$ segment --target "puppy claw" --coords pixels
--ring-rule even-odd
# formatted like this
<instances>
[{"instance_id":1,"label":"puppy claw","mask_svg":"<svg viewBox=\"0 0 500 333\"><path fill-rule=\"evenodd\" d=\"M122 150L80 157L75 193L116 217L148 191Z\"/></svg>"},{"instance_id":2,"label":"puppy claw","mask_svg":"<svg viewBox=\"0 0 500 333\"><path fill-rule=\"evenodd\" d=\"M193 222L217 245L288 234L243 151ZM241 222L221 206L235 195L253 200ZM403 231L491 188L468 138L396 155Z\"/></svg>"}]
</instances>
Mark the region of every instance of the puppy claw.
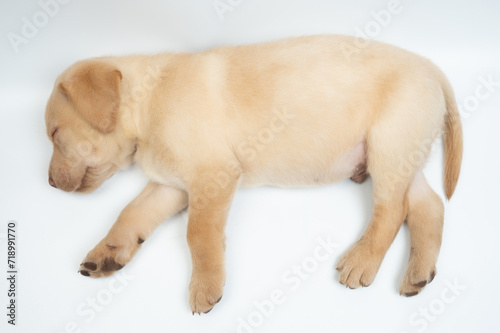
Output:
<instances>
[{"instance_id":1,"label":"puppy claw","mask_svg":"<svg viewBox=\"0 0 500 333\"><path fill-rule=\"evenodd\" d=\"M434 269L431 273L430 278L428 283L431 283L434 279L436 275L436 271Z\"/></svg>"},{"instance_id":2,"label":"puppy claw","mask_svg":"<svg viewBox=\"0 0 500 333\"><path fill-rule=\"evenodd\" d=\"M89 277L90 275L91 274L87 271L81 270L83 271L79 271L80 274L84 276Z\"/></svg>"},{"instance_id":3,"label":"puppy claw","mask_svg":"<svg viewBox=\"0 0 500 333\"><path fill-rule=\"evenodd\" d=\"M214 302L209 302L210 305L214 305L218 303L219 303L222 298L222 296L221 296ZM210 308L209 312L211 310Z\"/></svg>"}]
</instances>

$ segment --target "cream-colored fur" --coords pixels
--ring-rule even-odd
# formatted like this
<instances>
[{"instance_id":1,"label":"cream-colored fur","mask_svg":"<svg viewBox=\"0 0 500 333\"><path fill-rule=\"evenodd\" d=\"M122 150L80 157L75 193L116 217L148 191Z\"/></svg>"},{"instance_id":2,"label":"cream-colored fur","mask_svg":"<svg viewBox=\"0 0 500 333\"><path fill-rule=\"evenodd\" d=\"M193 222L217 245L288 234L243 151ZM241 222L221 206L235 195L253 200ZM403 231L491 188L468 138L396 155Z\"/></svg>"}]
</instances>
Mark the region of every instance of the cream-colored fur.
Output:
<instances>
[{"instance_id":1,"label":"cream-colored fur","mask_svg":"<svg viewBox=\"0 0 500 333\"><path fill-rule=\"evenodd\" d=\"M158 224L184 208L189 208L188 239L193 263L190 302L193 313L208 312L221 299L225 280L224 257L224 225L234 192L238 187L264 184L290 187L329 184L349 177L360 183L369 173L373 179L374 211L372 219L364 235L339 261L340 282L352 288L369 285L374 279L383 258L404 220L410 225L412 249L408 270L401 285L401 294L409 296L416 294L433 278L441 240L443 217L443 203L428 185L421 171L433 140L445 130L446 167L445 188L448 199L453 194L459 174L462 155L462 133L453 93L444 75L428 60L398 48L375 42L346 60L339 45L352 41L349 36L312 36L256 45L220 48L195 54L162 54L151 56L108 57L81 61L70 67L58 78L47 106L46 121L48 134L55 146L49 172L50 185L66 191L90 192L116 171L137 162L151 180L144 191L125 208L108 234L85 259L80 268L82 275L94 277L106 276L123 267Z\"/></svg>"}]
</instances>

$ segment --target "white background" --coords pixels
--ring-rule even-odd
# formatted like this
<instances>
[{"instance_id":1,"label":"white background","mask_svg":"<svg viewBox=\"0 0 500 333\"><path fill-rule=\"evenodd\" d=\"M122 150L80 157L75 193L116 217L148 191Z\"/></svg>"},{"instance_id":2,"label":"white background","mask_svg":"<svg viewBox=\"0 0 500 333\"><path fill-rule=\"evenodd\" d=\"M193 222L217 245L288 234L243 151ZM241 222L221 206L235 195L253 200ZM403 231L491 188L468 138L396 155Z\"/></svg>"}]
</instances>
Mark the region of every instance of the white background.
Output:
<instances>
[{"instance_id":1,"label":"white background","mask_svg":"<svg viewBox=\"0 0 500 333\"><path fill-rule=\"evenodd\" d=\"M219 16L211 0L185 1L68 1L15 52L8 38L9 31L22 36L23 17L32 22L41 8L37 1L2 0L0 7L1 34L0 43L0 223L0 331L13 332L236 332L242 319L255 325L240 332L492 332L498 329L500 306L500 241L500 184L499 131L500 89L499 85L474 107L475 91L481 84L480 78L500 82L500 1L464 1L400 0L401 12L377 32L371 12L387 9L389 1L232 0L232 9ZM170 51L198 51L217 46L259 42L294 36L321 33L355 34L369 26L371 37L405 48L432 59L448 75L461 106L468 101L470 112L462 107L465 147L462 174L455 196L446 205L444 236L436 279L417 297L405 298L397 294L409 254L409 231L404 226L386 256L374 283L368 288L352 291L340 285L334 268L341 254L360 237L371 216L371 181L358 185L348 181L317 189L288 190L267 188L239 190L233 203L227 227L227 281L223 299L210 314L192 317L188 302L188 287L191 268L189 251L185 239L187 219L185 211L164 223L145 243L135 258L119 274L132 277L125 285L113 278L94 280L76 274L83 256L104 236L123 207L139 192L147 181L138 168L119 173L90 195L66 194L47 185L47 171L52 149L45 133L44 108L56 76L76 60L95 56ZM18 317L16 327L6 324L7 301L5 232L8 220L18 221ZM339 246L294 288L283 277L291 267L309 261L320 241L331 237ZM433 188L442 196L442 147L436 144L425 171ZM255 303L267 304L272 291L282 290L284 299L266 316L259 314ZM96 297L99 312L86 303ZM448 284L459 284L463 289L452 291Z\"/></svg>"}]
</instances>

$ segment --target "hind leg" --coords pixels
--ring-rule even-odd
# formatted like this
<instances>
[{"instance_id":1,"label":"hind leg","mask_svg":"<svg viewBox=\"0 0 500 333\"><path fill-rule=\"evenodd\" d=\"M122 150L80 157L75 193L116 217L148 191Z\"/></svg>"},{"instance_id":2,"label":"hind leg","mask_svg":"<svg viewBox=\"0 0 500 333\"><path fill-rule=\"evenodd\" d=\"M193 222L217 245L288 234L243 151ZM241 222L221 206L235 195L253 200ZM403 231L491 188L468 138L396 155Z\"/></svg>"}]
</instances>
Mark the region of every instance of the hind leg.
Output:
<instances>
[{"instance_id":1,"label":"hind leg","mask_svg":"<svg viewBox=\"0 0 500 333\"><path fill-rule=\"evenodd\" d=\"M374 280L386 252L392 243L408 213L408 201L407 193L419 169L428 153L433 137L433 130L435 126L431 121L431 117L420 117L422 105L415 111L401 112L393 111L401 109L408 105L392 105L378 119L377 123L373 125L367 138L367 171L371 176L373 183L374 206L371 220L361 239L350 248L340 259L337 268L340 272L339 277L340 282L351 288L370 285Z\"/></svg>"},{"instance_id":2,"label":"hind leg","mask_svg":"<svg viewBox=\"0 0 500 333\"><path fill-rule=\"evenodd\" d=\"M374 206L371 220L361 239L351 247L349 251L340 259L337 268L340 272L339 281L352 289L370 285L374 280L386 252L392 243L407 214L407 208L406 193L416 171L414 166L410 164L407 166L408 172L402 173L399 169L400 163L410 152L417 148L402 140L393 140L390 131L378 130L374 129L368 147L368 170L373 179L374 193Z\"/></svg>"},{"instance_id":3,"label":"hind leg","mask_svg":"<svg viewBox=\"0 0 500 333\"><path fill-rule=\"evenodd\" d=\"M429 186L422 172L418 172L408 191L407 196L409 207L407 221L410 230L411 244L410 258L408 268L402 282L400 289L400 295L413 296L419 293L426 284L431 282L436 273L436 264L441 244L442 237L444 209L442 201L436 193Z\"/></svg>"},{"instance_id":4,"label":"hind leg","mask_svg":"<svg viewBox=\"0 0 500 333\"><path fill-rule=\"evenodd\" d=\"M375 201L372 218L369 225L360 240L354 244L344 256L339 261L337 268L340 271L339 278L340 283L352 289L360 287L367 287L373 282L386 252L392 243L402 224L407 211L404 197L404 191L400 190ZM375 192L386 191L382 188L375 188Z\"/></svg>"}]
</instances>

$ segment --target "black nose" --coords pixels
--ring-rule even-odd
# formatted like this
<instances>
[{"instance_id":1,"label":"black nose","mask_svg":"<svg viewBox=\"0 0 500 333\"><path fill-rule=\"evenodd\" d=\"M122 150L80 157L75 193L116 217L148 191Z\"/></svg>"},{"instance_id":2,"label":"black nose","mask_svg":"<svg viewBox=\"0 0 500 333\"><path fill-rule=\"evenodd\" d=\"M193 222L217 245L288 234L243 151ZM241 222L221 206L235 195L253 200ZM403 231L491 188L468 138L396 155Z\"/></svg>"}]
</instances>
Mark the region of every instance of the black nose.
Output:
<instances>
[{"instance_id":1,"label":"black nose","mask_svg":"<svg viewBox=\"0 0 500 333\"><path fill-rule=\"evenodd\" d=\"M57 186L55 182L54 181L50 175L49 177L49 183L52 187L57 188Z\"/></svg>"}]
</instances>

